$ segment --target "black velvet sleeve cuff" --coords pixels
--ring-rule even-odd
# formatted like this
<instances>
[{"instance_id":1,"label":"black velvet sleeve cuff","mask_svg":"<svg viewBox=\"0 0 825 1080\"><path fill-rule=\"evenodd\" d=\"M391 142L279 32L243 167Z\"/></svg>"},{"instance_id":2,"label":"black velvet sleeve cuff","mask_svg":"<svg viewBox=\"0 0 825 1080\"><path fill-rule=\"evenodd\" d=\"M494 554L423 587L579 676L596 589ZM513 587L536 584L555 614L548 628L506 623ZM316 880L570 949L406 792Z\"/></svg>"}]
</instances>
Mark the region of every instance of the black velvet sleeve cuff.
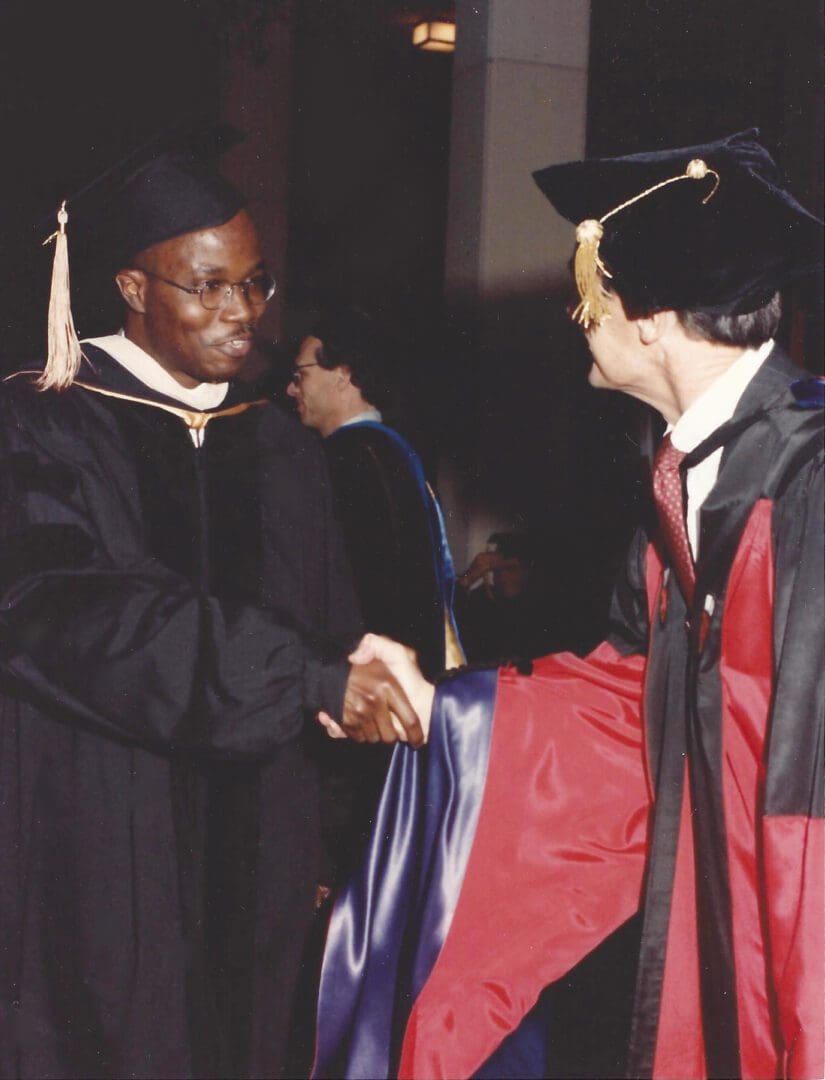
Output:
<instances>
[{"instance_id":1,"label":"black velvet sleeve cuff","mask_svg":"<svg viewBox=\"0 0 825 1080\"><path fill-rule=\"evenodd\" d=\"M313 713L323 710L338 721L342 714L344 693L351 666L346 660L322 660L315 657L308 657L305 668L304 703L307 710Z\"/></svg>"}]
</instances>

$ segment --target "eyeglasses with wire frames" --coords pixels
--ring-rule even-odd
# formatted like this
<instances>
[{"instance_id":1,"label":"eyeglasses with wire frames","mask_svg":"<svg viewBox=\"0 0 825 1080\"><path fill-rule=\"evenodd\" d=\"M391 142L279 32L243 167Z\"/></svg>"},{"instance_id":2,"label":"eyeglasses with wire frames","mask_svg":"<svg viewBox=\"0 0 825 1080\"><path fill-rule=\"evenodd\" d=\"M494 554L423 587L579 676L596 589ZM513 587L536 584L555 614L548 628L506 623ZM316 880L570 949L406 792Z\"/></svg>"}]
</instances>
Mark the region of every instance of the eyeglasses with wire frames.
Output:
<instances>
[{"instance_id":1,"label":"eyeglasses with wire frames","mask_svg":"<svg viewBox=\"0 0 825 1080\"><path fill-rule=\"evenodd\" d=\"M240 282L231 283L220 280L210 280L199 286L193 287L185 286L164 277L144 267L135 266L136 269L147 275L188 294L198 296L202 306L208 310L220 309L230 302L235 289L239 289L247 302L254 306L261 306L269 301L276 291L276 284L273 278L265 272Z\"/></svg>"},{"instance_id":2,"label":"eyeglasses with wire frames","mask_svg":"<svg viewBox=\"0 0 825 1080\"><path fill-rule=\"evenodd\" d=\"M310 363L299 365L292 371L289 381L291 384L297 386L301 384L303 377L302 372L307 368L321 366L316 362L310 362Z\"/></svg>"}]
</instances>

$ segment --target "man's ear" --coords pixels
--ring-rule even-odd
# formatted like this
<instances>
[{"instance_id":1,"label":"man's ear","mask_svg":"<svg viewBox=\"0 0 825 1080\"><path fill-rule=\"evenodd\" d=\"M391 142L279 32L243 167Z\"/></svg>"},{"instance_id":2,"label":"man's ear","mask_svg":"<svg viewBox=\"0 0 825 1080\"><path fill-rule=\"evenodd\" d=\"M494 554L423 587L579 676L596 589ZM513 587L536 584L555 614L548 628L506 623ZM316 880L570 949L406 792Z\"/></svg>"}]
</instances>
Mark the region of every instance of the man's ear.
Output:
<instances>
[{"instance_id":1,"label":"man's ear","mask_svg":"<svg viewBox=\"0 0 825 1080\"><path fill-rule=\"evenodd\" d=\"M651 345L659 342L675 323L676 319L675 312L668 310L653 313L649 315L640 317L635 320L641 343L645 345Z\"/></svg>"},{"instance_id":2,"label":"man's ear","mask_svg":"<svg viewBox=\"0 0 825 1080\"><path fill-rule=\"evenodd\" d=\"M142 271L135 269L126 269L118 272L115 276L115 281L125 303L134 311L140 313L145 313L145 292L147 284L147 277Z\"/></svg>"},{"instance_id":3,"label":"man's ear","mask_svg":"<svg viewBox=\"0 0 825 1080\"><path fill-rule=\"evenodd\" d=\"M345 364L341 364L336 369L337 382L341 389L346 389L351 385L352 379L352 372L350 367Z\"/></svg>"}]
</instances>

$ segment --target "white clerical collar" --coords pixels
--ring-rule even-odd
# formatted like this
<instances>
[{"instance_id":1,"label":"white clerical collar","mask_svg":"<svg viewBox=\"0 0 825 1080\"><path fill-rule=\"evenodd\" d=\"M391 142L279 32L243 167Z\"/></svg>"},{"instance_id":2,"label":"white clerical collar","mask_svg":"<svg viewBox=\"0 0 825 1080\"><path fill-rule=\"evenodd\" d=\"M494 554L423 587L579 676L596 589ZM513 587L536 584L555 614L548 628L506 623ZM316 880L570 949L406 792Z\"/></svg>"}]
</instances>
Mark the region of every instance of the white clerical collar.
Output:
<instances>
[{"instance_id":1,"label":"white clerical collar","mask_svg":"<svg viewBox=\"0 0 825 1080\"><path fill-rule=\"evenodd\" d=\"M223 402L228 390L228 383L202 383L190 388L183 387L151 356L124 335L122 330L119 334L87 339L82 342L102 349L140 381L149 388L199 411L203 411L215 408Z\"/></svg>"},{"instance_id":2,"label":"white clerical collar","mask_svg":"<svg viewBox=\"0 0 825 1080\"><path fill-rule=\"evenodd\" d=\"M368 421L382 423L382 415L380 411L374 408L369 408L344 421L338 428Z\"/></svg>"},{"instance_id":3,"label":"white clerical collar","mask_svg":"<svg viewBox=\"0 0 825 1080\"><path fill-rule=\"evenodd\" d=\"M694 449L723 424L731 418L745 389L775 345L772 338L757 349L748 349L694 401L670 429L672 443L677 449L687 453Z\"/></svg>"}]
</instances>

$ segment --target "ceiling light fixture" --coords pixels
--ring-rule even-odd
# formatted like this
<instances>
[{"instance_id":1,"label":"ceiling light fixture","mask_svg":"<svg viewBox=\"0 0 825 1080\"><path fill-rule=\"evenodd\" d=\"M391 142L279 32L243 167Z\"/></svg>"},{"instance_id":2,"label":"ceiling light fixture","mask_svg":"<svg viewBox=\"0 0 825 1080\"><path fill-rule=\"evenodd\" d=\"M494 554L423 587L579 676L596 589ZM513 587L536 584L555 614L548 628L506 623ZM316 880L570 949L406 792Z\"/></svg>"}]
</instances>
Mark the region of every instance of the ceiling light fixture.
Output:
<instances>
[{"instance_id":1,"label":"ceiling light fixture","mask_svg":"<svg viewBox=\"0 0 825 1080\"><path fill-rule=\"evenodd\" d=\"M419 23L413 30L412 41L414 46L423 51L453 52L455 48L456 32L455 23L442 21L429 21Z\"/></svg>"}]
</instances>

